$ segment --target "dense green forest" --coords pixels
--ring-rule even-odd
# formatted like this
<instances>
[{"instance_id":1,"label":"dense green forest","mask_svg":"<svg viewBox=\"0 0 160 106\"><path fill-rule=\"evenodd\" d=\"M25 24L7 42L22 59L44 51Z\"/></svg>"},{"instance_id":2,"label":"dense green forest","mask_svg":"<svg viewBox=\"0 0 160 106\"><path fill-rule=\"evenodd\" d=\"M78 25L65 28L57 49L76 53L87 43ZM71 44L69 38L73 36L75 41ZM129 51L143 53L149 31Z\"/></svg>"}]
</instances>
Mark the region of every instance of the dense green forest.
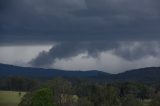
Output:
<instances>
[{"instance_id":1,"label":"dense green forest","mask_svg":"<svg viewBox=\"0 0 160 106\"><path fill-rule=\"evenodd\" d=\"M131 82L106 82L108 81L101 82L84 79L76 79L55 78L51 80L41 80L31 79L20 77L10 77L2 80L0 80L0 89L3 90L12 90L22 92L22 91L26 91L27 92L20 103L19 106L160 106L160 83L156 82L151 84L147 83Z\"/></svg>"}]
</instances>

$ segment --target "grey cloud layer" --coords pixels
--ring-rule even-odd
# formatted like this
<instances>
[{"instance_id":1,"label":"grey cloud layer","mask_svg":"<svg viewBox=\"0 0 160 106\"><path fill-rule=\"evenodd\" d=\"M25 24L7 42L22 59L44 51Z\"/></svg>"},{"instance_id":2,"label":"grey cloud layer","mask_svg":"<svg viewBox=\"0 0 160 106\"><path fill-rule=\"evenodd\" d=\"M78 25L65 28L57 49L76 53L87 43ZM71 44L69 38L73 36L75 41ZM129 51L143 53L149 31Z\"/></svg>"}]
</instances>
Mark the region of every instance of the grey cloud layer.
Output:
<instances>
[{"instance_id":1,"label":"grey cloud layer","mask_svg":"<svg viewBox=\"0 0 160 106\"><path fill-rule=\"evenodd\" d=\"M108 50L114 47L116 45L109 44L111 43L101 42L66 42L59 44L53 47L48 51L50 52L44 52L46 51L41 52L37 57L30 62L33 66L51 66L56 60L57 59L66 59L77 56L80 54L82 54L86 52L87 52L88 56L96 57L98 56L100 52Z\"/></svg>"},{"instance_id":2,"label":"grey cloud layer","mask_svg":"<svg viewBox=\"0 0 160 106\"><path fill-rule=\"evenodd\" d=\"M47 52L45 51L41 52L38 56L31 61L30 64L34 66L43 67L52 66L56 60L57 59L61 60L62 59L70 59L71 57L75 57L79 55L80 54L87 53L89 57L91 57L90 56L95 58L99 56L100 53L110 51L115 55L120 57L126 60L131 61L138 60L144 58L150 57L150 56L159 58L160 56L160 42L119 42L115 43L107 42L75 42L66 42L57 45L52 48Z\"/></svg>"},{"instance_id":3,"label":"grey cloud layer","mask_svg":"<svg viewBox=\"0 0 160 106\"><path fill-rule=\"evenodd\" d=\"M127 40L133 39L137 40L142 39L142 40L151 39L155 39L159 38L160 16L160 4L159 0L98 0L40 0L1 0L0 3L0 40L1 44L8 43L12 44L19 43L30 43L34 42L37 43L58 41L89 40L113 40L118 39Z\"/></svg>"},{"instance_id":4,"label":"grey cloud layer","mask_svg":"<svg viewBox=\"0 0 160 106\"><path fill-rule=\"evenodd\" d=\"M34 58L30 63L35 66L48 66L55 62L57 58L58 59L64 59L76 56L82 53L87 52L89 56L97 57L99 53L109 50L113 51L114 54L124 58L131 61L134 59L138 59L142 58L146 56L159 56L159 43L152 42L160 40L160 1L158 0L0 0L0 46L2 45L31 44L41 44L57 42L60 44L55 46L48 52L44 51L39 54L38 57ZM124 43L118 43L120 42L126 42Z\"/></svg>"}]
</instances>

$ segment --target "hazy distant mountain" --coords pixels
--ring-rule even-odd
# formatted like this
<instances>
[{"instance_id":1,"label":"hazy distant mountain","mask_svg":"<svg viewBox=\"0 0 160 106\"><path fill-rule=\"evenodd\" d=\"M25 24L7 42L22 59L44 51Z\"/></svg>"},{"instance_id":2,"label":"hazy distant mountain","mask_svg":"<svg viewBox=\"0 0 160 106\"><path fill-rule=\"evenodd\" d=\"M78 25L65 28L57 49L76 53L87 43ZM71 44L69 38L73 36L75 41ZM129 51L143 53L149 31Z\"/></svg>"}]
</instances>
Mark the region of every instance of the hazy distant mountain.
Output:
<instances>
[{"instance_id":1,"label":"hazy distant mountain","mask_svg":"<svg viewBox=\"0 0 160 106\"><path fill-rule=\"evenodd\" d=\"M1 78L11 76L21 76L26 77L43 78L47 78L47 79L55 77L61 77L78 78L90 78L101 79L111 81L144 81L142 82L151 81L160 81L160 67L154 67L144 68L132 70L117 74L111 74L99 71L94 70L92 71L69 71L54 69L46 69L40 68L22 67L17 66L2 64L0 64L0 76Z\"/></svg>"},{"instance_id":2,"label":"hazy distant mountain","mask_svg":"<svg viewBox=\"0 0 160 106\"><path fill-rule=\"evenodd\" d=\"M151 81L160 81L160 67L150 67L146 68L136 69L128 71L127 71L123 73L120 73L114 76L114 79L119 80L125 80L140 81L146 81L144 82Z\"/></svg>"},{"instance_id":3,"label":"hazy distant mountain","mask_svg":"<svg viewBox=\"0 0 160 106\"><path fill-rule=\"evenodd\" d=\"M0 75L1 77L16 76L32 77L45 78L60 77L58 76L63 77L78 77L82 78L97 77L102 76L100 77L104 76L102 77L110 76L110 74L99 71L94 70L92 71L69 71L54 69L50 69L36 68L26 67L22 67L10 65L4 64L0 64Z\"/></svg>"}]
</instances>

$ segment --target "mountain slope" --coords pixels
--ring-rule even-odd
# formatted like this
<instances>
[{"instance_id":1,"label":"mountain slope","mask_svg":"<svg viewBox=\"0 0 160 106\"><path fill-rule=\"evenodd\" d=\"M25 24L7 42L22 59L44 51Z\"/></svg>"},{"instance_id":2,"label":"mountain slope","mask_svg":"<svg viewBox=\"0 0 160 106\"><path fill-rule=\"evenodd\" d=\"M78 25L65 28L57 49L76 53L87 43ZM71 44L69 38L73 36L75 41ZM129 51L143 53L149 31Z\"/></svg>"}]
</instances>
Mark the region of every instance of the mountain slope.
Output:
<instances>
[{"instance_id":1,"label":"mountain slope","mask_svg":"<svg viewBox=\"0 0 160 106\"><path fill-rule=\"evenodd\" d=\"M17 76L32 77L36 77L49 78L61 76L62 77L83 77L81 78L87 77L85 78L92 77L105 76L109 76L110 74L94 70L92 71L67 71L55 69L45 69L39 68L23 67L15 66L3 64L0 64L0 76L2 77L13 76Z\"/></svg>"},{"instance_id":2,"label":"mountain slope","mask_svg":"<svg viewBox=\"0 0 160 106\"><path fill-rule=\"evenodd\" d=\"M108 81L138 81L145 82L156 81L160 81L160 67L154 67L144 68L132 70L117 74L111 74L99 71L94 70L92 71L67 71L55 69L49 69L37 68L25 67L11 66L13 65L0 64L0 77L3 78L1 77L18 76L28 77L41 78L47 78L47 79L55 77L61 77L78 78L89 78L102 79Z\"/></svg>"},{"instance_id":3,"label":"mountain slope","mask_svg":"<svg viewBox=\"0 0 160 106\"><path fill-rule=\"evenodd\" d=\"M138 69L127 71L123 73L118 74L114 76L114 79L119 80L125 80L140 81L160 81L160 67L147 67L149 68L144 68Z\"/></svg>"}]
</instances>

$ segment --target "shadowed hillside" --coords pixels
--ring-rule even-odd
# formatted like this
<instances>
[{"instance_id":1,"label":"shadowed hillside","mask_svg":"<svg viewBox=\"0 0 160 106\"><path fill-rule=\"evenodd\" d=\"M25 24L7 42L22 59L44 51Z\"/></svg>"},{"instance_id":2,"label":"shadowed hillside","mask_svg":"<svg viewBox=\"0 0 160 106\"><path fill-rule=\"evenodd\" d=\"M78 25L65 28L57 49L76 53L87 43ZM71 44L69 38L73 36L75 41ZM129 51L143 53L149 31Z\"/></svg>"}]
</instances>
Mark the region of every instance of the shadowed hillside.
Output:
<instances>
[{"instance_id":1,"label":"shadowed hillside","mask_svg":"<svg viewBox=\"0 0 160 106\"><path fill-rule=\"evenodd\" d=\"M101 79L111 81L139 81L143 82L154 81L159 81L160 79L160 67L154 67L144 68L132 70L117 74L111 74L99 71L94 70L90 71L69 71L54 69L49 69L37 68L25 67L11 66L13 65L0 64L0 73L1 78L4 77L19 76L26 77L43 78L49 79L54 77L58 77L75 78L88 78Z\"/></svg>"}]
</instances>

